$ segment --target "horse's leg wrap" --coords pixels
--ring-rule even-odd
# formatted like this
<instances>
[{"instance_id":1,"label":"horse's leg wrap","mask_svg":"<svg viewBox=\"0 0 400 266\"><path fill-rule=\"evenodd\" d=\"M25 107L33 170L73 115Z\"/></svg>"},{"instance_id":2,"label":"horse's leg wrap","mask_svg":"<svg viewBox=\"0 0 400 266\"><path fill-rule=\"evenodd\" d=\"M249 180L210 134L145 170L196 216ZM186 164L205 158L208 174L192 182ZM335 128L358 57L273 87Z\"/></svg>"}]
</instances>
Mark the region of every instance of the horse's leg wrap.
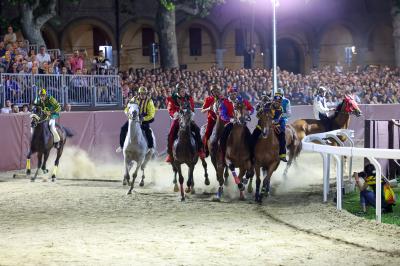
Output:
<instances>
[{"instance_id":1,"label":"horse's leg wrap","mask_svg":"<svg viewBox=\"0 0 400 266\"><path fill-rule=\"evenodd\" d=\"M26 164L26 170L31 170L31 160L29 159L27 159Z\"/></svg>"},{"instance_id":2,"label":"horse's leg wrap","mask_svg":"<svg viewBox=\"0 0 400 266\"><path fill-rule=\"evenodd\" d=\"M58 167L56 164L53 169L52 176L56 176L57 175Z\"/></svg>"}]
</instances>

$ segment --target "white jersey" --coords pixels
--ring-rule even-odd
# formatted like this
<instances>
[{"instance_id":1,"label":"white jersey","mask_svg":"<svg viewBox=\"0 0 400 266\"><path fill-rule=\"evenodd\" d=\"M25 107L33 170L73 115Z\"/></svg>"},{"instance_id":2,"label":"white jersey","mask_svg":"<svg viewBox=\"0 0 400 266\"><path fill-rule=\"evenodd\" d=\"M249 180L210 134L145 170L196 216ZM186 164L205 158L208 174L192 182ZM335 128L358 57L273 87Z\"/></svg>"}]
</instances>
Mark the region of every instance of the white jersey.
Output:
<instances>
[{"instance_id":1,"label":"white jersey","mask_svg":"<svg viewBox=\"0 0 400 266\"><path fill-rule=\"evenodd\" d=\"M328 108L325 97L318 95L314 97L313 109L314 113L314 117L319 120L319 114L325 114L327 117L330 109Z\"/></svg>"}]
</instances>

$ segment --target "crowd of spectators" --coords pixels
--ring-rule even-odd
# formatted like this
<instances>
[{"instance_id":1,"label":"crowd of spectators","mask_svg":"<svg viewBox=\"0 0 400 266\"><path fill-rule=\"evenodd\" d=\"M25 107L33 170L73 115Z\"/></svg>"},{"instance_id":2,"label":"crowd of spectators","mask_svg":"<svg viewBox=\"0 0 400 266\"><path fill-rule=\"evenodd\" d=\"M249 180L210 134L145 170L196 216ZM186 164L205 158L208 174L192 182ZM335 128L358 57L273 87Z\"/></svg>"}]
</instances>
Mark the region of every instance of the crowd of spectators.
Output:
<instances>
[{"instance_id":1,"label":"crowd of spectators","mask_svg":"<svg viewBox=\"0 0 400 266\"><path fill-rule=\"evenodd\" d=\"M286 71L278 71L278 86L284 89L286 97L291 101L292 105L312 105L317 88L323 86L328 89L327 104L333 107L342 101L344 96L351 94L358 103L365 104L386 104L393 103L398 104L400 100L400 70L387 67L369 66L364 69L358 68L354 71L343 71L335 67L327 67L317 70L312 70L310 74L305 75L290 73ZM173 91L176 84L184 81L194 99L196 107L200 107L203 101L209 94L209 89L212 84L217 84L225 89L229 86L236 87L241 95L253 103L258 101L263 91L270 93L273 85L271 70L262 69L241 69L235 70L212 67L208 70L192 71L174 69L165 71L159 69L153 70L138 69L120 73L121 77L123 94L126 101L134 95L140 86L146 86L157 108L161 109L166 108L166 99Z\"/></svg>"},{"instance_id":2,"label":"crowd of spectators","mask_svg":"<svg viewBox=\"0 0 400 266\"><path fill-rule=\"evenodd\" d=\"M18 39L11 26L8 27L8 32L0 42L0 73L14 73L47 74L78 74L82 75L99 74L102 69L109 69L110 65L107 59L104 59L104 55L101 50L98 56L89 61L89 59L86 50L76 50L70 55L64 56L54 51L54 52L49 53L44 45L40 46L38 53L34 47L30 48L28 44L21 39ZM113 71L103 71L102 74L107 74Z\"/></svg>"}]
</instances>

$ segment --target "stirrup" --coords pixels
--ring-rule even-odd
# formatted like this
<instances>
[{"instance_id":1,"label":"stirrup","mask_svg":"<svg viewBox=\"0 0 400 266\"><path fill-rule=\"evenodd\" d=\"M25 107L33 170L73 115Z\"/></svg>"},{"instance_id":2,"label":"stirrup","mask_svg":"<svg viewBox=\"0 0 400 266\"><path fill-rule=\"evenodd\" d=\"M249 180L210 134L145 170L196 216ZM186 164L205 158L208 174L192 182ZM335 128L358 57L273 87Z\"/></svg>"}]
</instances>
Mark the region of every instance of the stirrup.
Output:
<instances>
[{"instance_id":1,"label":"stirrup","mask_svg":"<svg viewBox=\"0 0 400 266\"><path fill-rule=\"evenodd\" d=\"M120 147L119 147L114 151L117 153L121 153L122 152L122 148Z\"/></svg>"}]
</instances>

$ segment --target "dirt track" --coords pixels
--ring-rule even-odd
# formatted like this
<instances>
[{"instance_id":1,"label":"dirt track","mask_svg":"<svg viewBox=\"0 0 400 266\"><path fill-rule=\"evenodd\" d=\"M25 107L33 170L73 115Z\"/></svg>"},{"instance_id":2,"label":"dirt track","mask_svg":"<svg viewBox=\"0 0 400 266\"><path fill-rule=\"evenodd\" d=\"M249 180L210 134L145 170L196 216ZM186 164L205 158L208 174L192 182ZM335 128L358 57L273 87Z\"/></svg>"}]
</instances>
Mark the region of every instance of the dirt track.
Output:
<instances>
[{"instance_id":1,"label":"dirt track","mask_svg":"<svg viewBox=\"0 0 400 266\"><path fill-rule=\"evenodd\" d=\"M270 197L262 207L249 200L242 202L227 197L223 203L210 202L211 194L201 194L190 196L184 204L179 201L178 195L171 192L172 186L162 190L156 182L147 182L146 188L138 188L133 195L127 196L120 183L59 180L55 183L31 182L22 179L12 180L5 174L0 183L0 265L201 265L384 265L400 265L400 228L388 225L377 225L372 221L367 221L344 212L337 212L332 204L321 204L320 186L310 186Z\"/></svg>"}]
</instances>

